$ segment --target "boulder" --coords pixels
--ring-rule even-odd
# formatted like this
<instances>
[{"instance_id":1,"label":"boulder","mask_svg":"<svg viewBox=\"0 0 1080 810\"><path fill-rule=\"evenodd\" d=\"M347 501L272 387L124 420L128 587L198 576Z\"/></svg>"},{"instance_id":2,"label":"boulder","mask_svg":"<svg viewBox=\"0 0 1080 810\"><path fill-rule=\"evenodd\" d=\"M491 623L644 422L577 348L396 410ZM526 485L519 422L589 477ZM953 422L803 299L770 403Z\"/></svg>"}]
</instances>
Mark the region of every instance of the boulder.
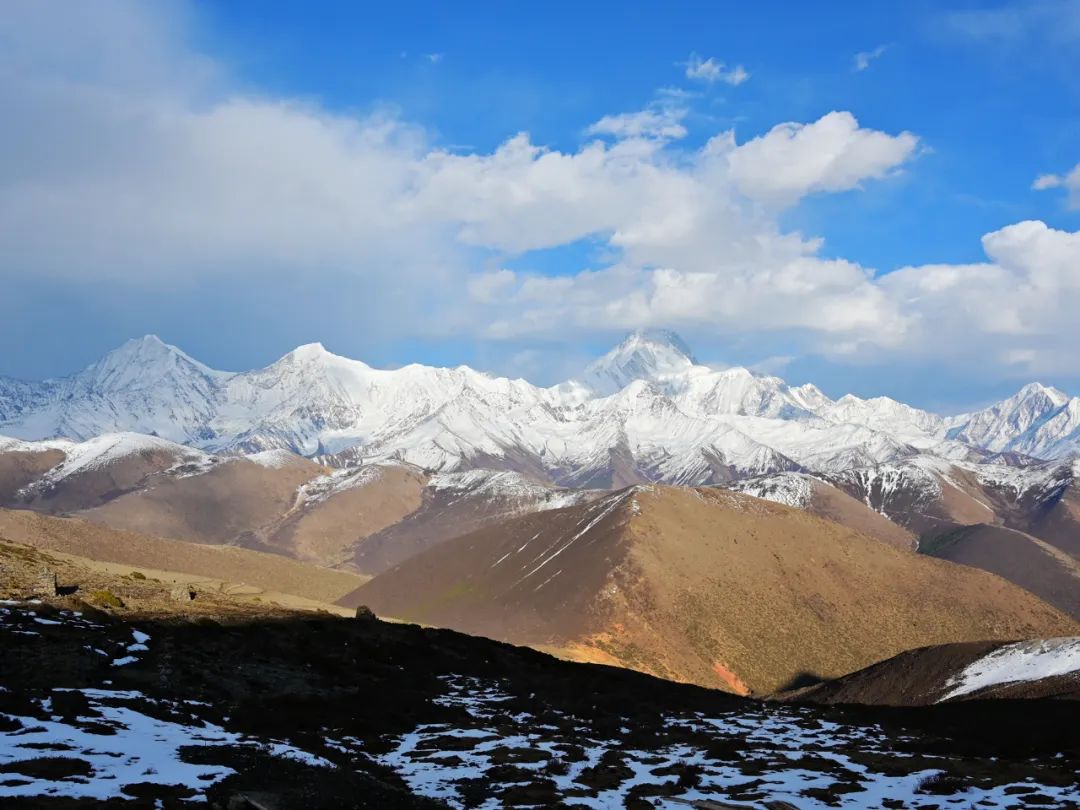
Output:
<instances>
[{"instance_id":1,"label":"boulder","mask_svg":"<svg viewBox=\"0 0 1080 810\"><path fill-rule=\"evenodd\" d=\"M189 602L196 599L197 594L193 586L189 585L183 585L173 588L170 592L170 598L175 601L182 602Z\"/></svg>"},{"instance_id":2,"label":"boulder","mask_svg":"<svg viewBox=\"0 0 1080 810\"><path fill-rule=\"evenodd\" d=\"M32 586L32 590L35 595L42 596L55 596L59 595L59 589L57 575L52 569L45 568L38 576L35 580Z\"/></svg>"},{"instance_id":3,"label":"boulder","mask_svg":"<svg viewBox=\"0 0 1080 810\"><path fill-rule=\"evenodd\" d=\"M376 621L378 616L366 605L361 605L356 608L355 615L356 619L364 621Z\"/></svg>"}]
</instances>

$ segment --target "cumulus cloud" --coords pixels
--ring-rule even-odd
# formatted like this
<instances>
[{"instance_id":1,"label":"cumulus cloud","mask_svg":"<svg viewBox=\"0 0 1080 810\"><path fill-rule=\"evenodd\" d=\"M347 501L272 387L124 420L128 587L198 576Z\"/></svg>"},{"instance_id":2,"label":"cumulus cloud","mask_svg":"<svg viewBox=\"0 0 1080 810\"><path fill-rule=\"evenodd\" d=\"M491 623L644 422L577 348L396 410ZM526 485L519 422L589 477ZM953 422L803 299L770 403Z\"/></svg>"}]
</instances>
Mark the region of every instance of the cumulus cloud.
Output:
<instances>
[{"instance_id":1,"label":"cumulus cloud","mask_svg":"<svg viewBox=\"0 0 1080 810\"><path fill-rule=\"evenodd\" d=\"M863 180L883 178L907 161L914 153L918 144L918 137L908 132L893 135L860 127L854 116L847 112L831 112L812 124L785 123L733 150L730 155L733 178L741 191L751 197L769 203L786 205L809 193L822 191L833 192L856 188Z\"/></svg>"},{"instance_id":2,"label":"cumulus cloud","mask_svg":"<svg viewBox=\"0 0 1080 810\"><path fill-rule=\"evenodd\" d=\"M989 262L970 265L933 265L905 268L880 278L879 287L911 317L905 351L997 366L1013 366L1020 375L1080 373L1080 360L1070 348L1080 339L1075 313L1080 302L1080 233L1056 230L1039 221L1023 221L985 235L981 242Z\"/></svg>"},{"instance_id":3,"label":"cumulus cloud","mask_svg":"<svg viewBox=\"0 0 1080 810\"><path fill-rule=\"evenodd\" d=\"M1069 207L1080 210L1080 164L1077 164L1071 171L1063 175L1051 174L1044 174L1037 177L1032 185L1032 189L1040 191L1051 189L1064 188L1068 195L1067 199Z\"/></svg>"},{"instance_id":4,"label":"cumulus cloud","mask_svg":"<svg viewBox=\"0 0 1080 810\"><path fill-rule=\"evenodd\" d=\"M696 54L691 54L685 65L685 74L687 78L709 84L720 82L734 86L738 86L749 79L750 75L740 63L729 69L725 64L712 57L705 59Z\"/></svg>"}]
</instances>

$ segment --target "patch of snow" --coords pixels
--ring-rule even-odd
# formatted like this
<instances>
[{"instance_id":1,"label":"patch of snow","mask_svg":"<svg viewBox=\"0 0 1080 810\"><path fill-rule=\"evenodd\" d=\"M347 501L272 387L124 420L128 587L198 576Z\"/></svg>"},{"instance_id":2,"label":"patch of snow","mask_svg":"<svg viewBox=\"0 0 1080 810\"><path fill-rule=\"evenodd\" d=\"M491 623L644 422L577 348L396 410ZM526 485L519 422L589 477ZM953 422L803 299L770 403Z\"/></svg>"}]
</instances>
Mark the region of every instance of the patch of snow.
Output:
<instances>
[{"instance_id":1,"label":"patch of snow","mask_svg":"<svg viewBox=\"0 0 1080 810\"><path fill-rule=\"evenodd\" d=\"M180 755L183 747L247 746L261 749L272 756L292 759L323 768L332 764L321 758L283 743L254 739L193 718L190 722L163 720L140 711L140 703L155 703L136 691L84 689L60 691L80 691L87 699L92 715L69 723L57 718L44 719L0 713L1 717L19 724L17 730L0 732L0 764L8 766L41 757L41 751L35 746L47 746L63 752L55 755L88 763L92 769L91 778L54 780L20 774L15 768L8 773L19 777L0 785L0 797L11 798L40 796L103 800L123 796L123 787L138 783L185 786L196 792L191 801L205 801L205 789L235 772L232 768L219 765L186 763ZM107 724L113 733L103 735L95 724ZM47 712L50 698L39 700L42 710ZM79 722L88 723L87 729L79 726Z\"/></svg>"},{"instance_id":2,"label":"patch of snow","mask_svg":"<svg viewBox=\"0 0 1080 810\"><path fill-rule=\"evenodd\" d=\"M384 465L374 464L337 470L325 475L318 476L301 485L297 490L297 506L310 506L324 501L342 492L368 485L380 477Z\"/></svg>"},{"instance_id":3,"label":"patch of snow","mask_svg":"<svg viewBox=\"0 0 1080 810\"><path fill-rule=\"evenodd\" d=\"M298 460L297 455L287 450L278 448L248 454L243 456L244 459L263 467L274 469L279 469L287 467L294 463Z\"/></svg>"},{"instance_id":4,"label":"patch of snow","mask_svg":"<svg viewBox=\"0 0 1080 810\"><path fill-rule=\"evenodd\" d=\"M730 486L732 490L766 500L798 508L804 508L811 504L815 487L818 483L813 477L806 474L788 472L769 476L757 477L736 482Z\"/></svg>"},{"instance_id":5,"label":"patch of snow","mask_svg":"<svg viewBox=\"0 0 1080 810\"><path fill-rule=\"evenodd\" d=\"M946 683L947 692L937 702L949 700L993 686L1019 682L1035 681L1046 678L1080 672L1080 636L1018 642L1003 646L974 661Z\"/></svg>"}]
</instances>

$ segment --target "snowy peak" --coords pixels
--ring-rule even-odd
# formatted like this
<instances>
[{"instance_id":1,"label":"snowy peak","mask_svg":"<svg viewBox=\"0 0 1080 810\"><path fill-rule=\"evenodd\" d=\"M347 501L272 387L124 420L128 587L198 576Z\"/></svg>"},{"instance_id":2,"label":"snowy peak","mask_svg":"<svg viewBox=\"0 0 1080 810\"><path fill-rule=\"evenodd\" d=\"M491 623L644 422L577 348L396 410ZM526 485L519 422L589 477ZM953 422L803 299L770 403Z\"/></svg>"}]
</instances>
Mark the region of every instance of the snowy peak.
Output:
<instances>
[{"instance_id":1,"label":"snowy peak","mask_svg":"<svg viewBox=\"0 0 1080 810\"><path fill-rule=\"evenodd\" d=\"M226 373L214 371L190 357L177 347L167 344L154 335L147 335L141 338L130 340L107 354L74 377L77 387L100 394L155 388L169 381L175 382L183 378L209 379L227 377Z\"/></svg>"},{"instance_id":2,"label":"snowy peak","mask_svg":"<svg viewBox=\"0 0 1080 810\"><path fill-rule=\"evenodd\" d=\"M1030 447L1030 443L1024 440L1024 434L1038 429L1040 424L1051 417L1069 402L1069 397L1060 390L1037 383L1033 383L1025 386L1015 395L986 409L971 414L964 418L961 424L950 432L950 438L999 452L1016 448L1017 443Z\"/></svg>"},{"instance_id":3,"label":"snowy peak","mask_svg":"<svg viewBox=\"0 0 1080 810\"><path fill-rule=\"evenodd\" d=\"M313 343L303 344L297 347L282 357L278 362L299 363L324 362L338 357L327 350L321 342L311 342Z\"/></svg>"},{"instance_id":4,"label":"snowy peak","mask_svg":"<svg viewBox=\"0 0 1080 810\"><path fill-rule=\"evenodd\" d=\"M1039 383L1032 383L1023 387L1013 399L1025 400L1029 400L1033 398L1044 398L1050 402L1055 406L1060 406L1066 403L1069 399L1068 395L1058 389L1051 386L1046 386Z\"/></svg>"},{"instance_id":5,"label":"snowy peak","mask_svg":"<svg viewBox=\"0 0 1080 810\"><path fill-rule=\"evenodd\" d=\"M411 365L387 371L330 352L320 343L303 344L264 368L240 373L216 372L152 335L129 341L77 375L36 384L0 380L0 432L27 440L61 436L80 441L111 432L135 431L214 451L255 451L283 448L304 455L406 460L427 469L460 470L487 465L560 481L577 481L580 473L615 467L638 470L646 480L704 482L734 471L798 468L832 471L880 463L921 453L952 459L981 458L984 453L1015 452L1046 459L1080 455L1080 402L1054 389L1034 383L991 409L947 420L888 398L862 399L849 395L834 402L811 383L790 387L784 380L738 367L717 370L698 364L688 346L670 330L637 331L591 365L578 381L543 390L523 380L500 379L465 367L445 368Z\"/></svg>"},{"instance_id":6,"label":"snowy peak","mask_svg":"<svg viewBox=\"0 0 1080 810\"><path fill-rule=\"evenodd\" d=\"M668 330L639 330L632 333L611 351L590 365L583 374L581 382L598 394L609 395L621 390L636 380L659 381L685 373L697 364L690 349L677 334Z\"/></svg>"}]
</instances>

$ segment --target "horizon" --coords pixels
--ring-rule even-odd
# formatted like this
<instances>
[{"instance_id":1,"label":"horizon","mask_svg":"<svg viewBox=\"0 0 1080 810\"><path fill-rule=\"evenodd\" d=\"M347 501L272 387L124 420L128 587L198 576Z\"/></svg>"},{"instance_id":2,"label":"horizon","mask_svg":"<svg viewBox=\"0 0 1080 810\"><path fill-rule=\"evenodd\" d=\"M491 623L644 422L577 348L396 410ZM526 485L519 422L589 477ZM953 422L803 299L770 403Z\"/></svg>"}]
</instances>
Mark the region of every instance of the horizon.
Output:
<instances>
[{"instance_id":1,"label":"horizon","mask_svg":"<svg viewBox=\"0 0 1080 810\"><path fill-rule=\"evenodd\" d=\"M214 368L261 368L296 346L315 341L379 367L461 365L546 386L568 378L634 328L672 328L707 366L741 366L839 395L885 396L936 412L960 412L1002 399L1031 381L1080 392L1075 312L1080 306L1080 155L1070 134L1080 132L1080 1L843 5L823 31L813 9L704 7L577 10L573 27L517 9L445 9L423 2L367 13L336 3L311 16L282 3L202 6L183 0L153 6L111 0L83 7L14 1L0 9L0 98L10 123L0 134L0 246L8 314L1 326L0 376L36 380L74 374L133 334L156 334Z\"/></svg>"}]
</instances>

